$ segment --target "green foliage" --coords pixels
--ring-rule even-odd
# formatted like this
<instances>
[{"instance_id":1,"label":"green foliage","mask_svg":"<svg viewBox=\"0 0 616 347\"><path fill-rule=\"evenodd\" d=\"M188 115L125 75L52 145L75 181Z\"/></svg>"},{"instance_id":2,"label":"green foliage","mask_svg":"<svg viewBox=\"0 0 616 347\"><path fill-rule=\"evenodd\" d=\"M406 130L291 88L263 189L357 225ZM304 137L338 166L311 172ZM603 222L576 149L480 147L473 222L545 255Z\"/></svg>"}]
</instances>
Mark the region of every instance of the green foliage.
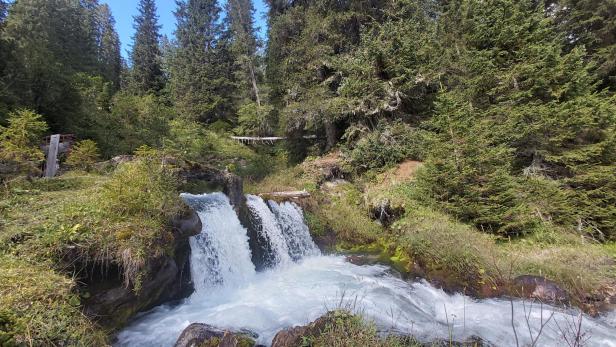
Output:
<instances>
[{"instance_id":1,"label":"green foliage","mask_svg":"<svg viewBox=\"0 0 616 347\"><path fill-rule=\"evenodd\" d=\"M323 319L327 319L326 325L323 330L304 337L302 347L320 347L335 346L342 347L363 346L386 347L413 347L420 346L420 343L411 338L404 338L393 336L382 338L374 324L367 322L362 318L341 309L328 313Z\"/></svg>"},{"instance_id":2,"label":"green foliage","mask_svg":"<svg viewBox=\"0 0 616 347\"><path fill-rule=\"evenodd\" d=\"M329 204L326 200L319 202L323 206L315 211L315 216L324 227L334 232L339 243L347 248L356 245L368 244L375 241L382 236L382 228L374 221L370 218L367 210L362 204L360 192L350 184L337 186L333 189L338 193L331 197Z\"/></svg>"},{"instance_id":3,"label":"green foliage","mask_svg":"<svg viewBox=\"0 0 616 347\"><path fill-rule=\"evenodd\" d=\"M97 138L99 143L107 155L116 154L123 154L132 152L142 145L147 145L153 147L159 147L162 145L163 137L167 135L169 131L169 121L174 117L175 113L173 109L162 102L161 98L151 94L142 96L119 93L115 95L112 101L114 105L111 114L107 114L108 120L106 132L102 132L109 137L103 138L102 134ZM99 142L104 140L104 146Z\"/></svg>"},{"instance_id":4,"label":"green foliage","mask_svg":"<svg viewBox=\"0 0 616 347\"><path fill-rule=\"evenodd\" d=\"M616 43L614 15L616 11L616 1L610 0L559 0L554 2L551 9L556 17L559 30L565 33L565 44L571 48L580 45L584 45L595 64L597 74L602 80L602 87L609 87L612 91L616 90Z\"/></svg>"},{"instance_id":5,"label":"green foliage","mask_svg":"<svg viewBox=\"0 0 616 347\"><path fill-rule=\"evenodd\" d=\"M157 152L141 148L137 153L139 159L119 166L106 183L102 186L101 203L107 210L122 216L133 216L137 215L146 218L160 219L161 215L166 217L173 216L178 210L180 203L177 194L177 182L170 167L162 163L162 159Z\"/></svg>"},{"instance_id":6,"label":"green foliage","mask_svg":"<svg viewBox=\"0 0 616 347\"><path fill-rule=\"evenodd\" d=\"M62 132L83 117L79 97L72 83L72 78L75 73L100 74L108 70L109 64L115 64L117 70L119 59L119 47L104 38L117 35L113 28L109 26L110 18L103 18L100 5L95 1L76 2L67 0L48 1L44 0L25 0L13 4L2 30L2 38L11 43L2 62L6 64L5 69L0 69L0 84L6 87L0 94L1 102L11 107L27 107L43 115L50 126L56 132Z\"/></svg>"},{"instance_id":7,"label":"green foliage","mask_svg":"<svg viewBox=\"0 0 616 347\"><path fill-rule=\"evenodd\" d=\"M238 110L238 126L233 131L239 135L246 136L264 136L273 135L275 123L272 117L273 108L269 105L264 105L260 106L256 103L250 102L241 106Z\"/></svg>"},{"instance_id":8,"label":"green foliage","mask_svg":"<svg viewBox=\"0 0 616 347\"><path fill-rule=\"evenodd\" d=\"M87 171L92 170L93 166L100 158L100 153L97 145L95 141L89 140L84 140L76 143L73 147L66 161L66 164L72 167Z\"/></svg>"},{"instance_id":9,"label":"green foliage","mask_svg":"<svg viewBox=\"0 0 616 347\"><path fill-rule=\"evenodd\" d=\"M185 0L178 2L178 8L175 13L178 23L176 33L177 43L169 64L171 73L170 88L179 114L189 120L210 123L220 119L232 119L233 111L232 97L234 93L233 72L234 63L229 50L228 36L223 31L223 27L219 20L221 9L215 0Z\"/></svg>"},{"instance_id":10,"label":"green foliage","mask_svg":"<svg viewBox=\"0 0 616 347\"><path fill-rule=\"evenodd\" d=\"M400 122L386 123L382 122L374 131L369 132L365 129L353 127L348 128L345 137L347 139L349 148L347 155L349 159L349 163L355 171L362 172L373 169L380 169L400 162L406 159L421 160L423 157L422 153L426 144L425 133Z\"/></svg>"},{"instance_id":11,"label":"green foliage","mask_svg":"<svg viewBox=\"0 0 616 347\"><path fill-rule=\"evenodd\" d=\"M5 128L0 126L0 162L4 162L10 165L16 165L19 172L32 174L37 172L39 166L44 159L44 155L39 146L42 140L42 136L47 130L47 124L43 121L41 116L31 111L25 109L10 113L8 121L8 127Z\"/></svg>"},{"instance_id":12,"label":"green foliage","mask_svg":"<svg viewBox=\"0 0 616 347\"><path fill-rule=\"evenodd\" d=\"M140 95L159 92L164 86L164 76L161 65L161 54L159 46L160 33L159 35L160 26L158 23L158 17L156 13L156 4L154 0L140 0L138 8L139 10L139 15L135 17L135 22L134 27L136 31L133 38L134 42L131 54L132 68L130 75L129 89L135 93Z\"/></svg>"}]
</instances>

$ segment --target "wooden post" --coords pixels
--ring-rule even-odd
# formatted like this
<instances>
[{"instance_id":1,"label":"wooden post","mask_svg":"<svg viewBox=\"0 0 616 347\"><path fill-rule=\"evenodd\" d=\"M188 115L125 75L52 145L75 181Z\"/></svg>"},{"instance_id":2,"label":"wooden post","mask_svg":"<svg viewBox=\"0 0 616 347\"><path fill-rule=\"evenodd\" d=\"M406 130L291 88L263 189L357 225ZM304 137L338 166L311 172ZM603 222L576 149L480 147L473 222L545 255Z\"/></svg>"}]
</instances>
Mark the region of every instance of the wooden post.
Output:
<instances>
[{"instance_id":1,"label":"wooden post","mask_svg":"<svg viewBox=\"0 0 616 347\"><path fill-rule=\"evenodd\" d=\"M50 137L49 149L47 155L45 175L46 178L51 178L55 176L57 171L57 160L60 138L60 134L55 134Z\"/></svg>"}]
</instances>

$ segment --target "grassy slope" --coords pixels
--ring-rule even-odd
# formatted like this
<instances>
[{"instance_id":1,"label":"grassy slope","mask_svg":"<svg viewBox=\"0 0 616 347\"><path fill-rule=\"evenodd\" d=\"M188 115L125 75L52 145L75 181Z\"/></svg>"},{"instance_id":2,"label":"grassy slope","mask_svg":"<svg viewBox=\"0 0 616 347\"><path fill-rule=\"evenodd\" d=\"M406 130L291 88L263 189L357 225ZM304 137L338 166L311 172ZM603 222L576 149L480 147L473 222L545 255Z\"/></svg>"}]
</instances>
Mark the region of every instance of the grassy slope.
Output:
<instances>
[{"instance_id":1,"label":"grassy slope","mask_svg":"<svg viewBox=\"0 0 616 347\"><path fill-rule=\"evenodd\" d=\"M616 287L615 246L611 244L604 245L581 239L546 222L542 231L517 240L501 240L453 219L425 201L414 185L413 179L415 171L420 165L408 163L379 174L369 173L358 178L352 183L333 185L326 183L317 188L320 178L315 172L312 161L275 174L258 183L249 185L248 189L253 192L267 192L279 190L309 189L313 194L312 200L306 203L306 219L315 235L322 234L329 230L335 232L339 248L372 250L376 247L385 250L393 263L407 271L419 274L450 288L465 290L478 295L497 295L506 291L507 284L517 276L526 274L544 276L556 282L571 294L573 303L592 313L596 308L594 300ZM370 207L377 206L386 200L390 207L404 211L403 215L389 228L383 228L370 218Z\"/></svg>"},{"instance_id":2,"label":"grassy slope","mask_svg":"<svg viewBox=\"0 0 616 347\"><path fill-rule=\"evenodd\" d=\"M178 213L182 207L171 176L145 162L137 161L122 166L110 175L70 173L55 179L15 182L0 192L0 261L2 268L0 272L0 342L39 345L105 345L105 332L81 314L81 297L89 293L77 291L77 272L86 271L93 264L116 263L123 269L125 284L138 292L144 264L148 258L173 251L167 247L172 236L165 224L170 216Z\"/></svg>"}]
</instances>

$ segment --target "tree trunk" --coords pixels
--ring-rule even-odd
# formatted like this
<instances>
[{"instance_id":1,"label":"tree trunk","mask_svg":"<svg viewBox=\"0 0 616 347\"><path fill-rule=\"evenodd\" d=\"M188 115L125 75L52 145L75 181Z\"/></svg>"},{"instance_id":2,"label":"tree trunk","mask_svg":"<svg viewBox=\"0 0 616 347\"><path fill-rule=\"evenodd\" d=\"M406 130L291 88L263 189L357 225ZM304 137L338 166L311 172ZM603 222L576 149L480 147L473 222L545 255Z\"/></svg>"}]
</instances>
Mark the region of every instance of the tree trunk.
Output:
<instances>
[{"instance_id":1,"label":"tree trunk","mask_svg":"<svg viewBox=\"0 0 616 347\"><path fill-rule=\"evenodd\" d=\"M337 128L334 123L328 120L329 121L325 121L325 125L324 123L325 128L327 145L326 148L327 151L331 150L336 144L337 142Z\"/></svg>"}]
</instances>

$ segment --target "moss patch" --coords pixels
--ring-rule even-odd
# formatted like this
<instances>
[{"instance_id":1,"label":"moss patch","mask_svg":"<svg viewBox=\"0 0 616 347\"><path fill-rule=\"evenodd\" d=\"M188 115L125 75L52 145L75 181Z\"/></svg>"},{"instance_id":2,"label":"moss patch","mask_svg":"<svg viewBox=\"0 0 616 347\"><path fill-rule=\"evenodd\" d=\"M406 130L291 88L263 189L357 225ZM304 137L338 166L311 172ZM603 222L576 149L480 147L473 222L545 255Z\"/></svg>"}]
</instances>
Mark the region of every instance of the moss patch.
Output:
<instances>
[{"instance_id":1,"label":"moss patch","mask_svg":"<svg viewBox=\"0 0 616 347\"><path fill-rule=\"evenodd\" d=\"M75 289L74 281L51 270L45 264L37 265L18 260L11 256L0 255L0 346L25 345L41 346L48 345L99 346L106 345L106 337L102 330L85 317L81 312L80 305L80 298Z\"/></svg>"}]
</instances>

